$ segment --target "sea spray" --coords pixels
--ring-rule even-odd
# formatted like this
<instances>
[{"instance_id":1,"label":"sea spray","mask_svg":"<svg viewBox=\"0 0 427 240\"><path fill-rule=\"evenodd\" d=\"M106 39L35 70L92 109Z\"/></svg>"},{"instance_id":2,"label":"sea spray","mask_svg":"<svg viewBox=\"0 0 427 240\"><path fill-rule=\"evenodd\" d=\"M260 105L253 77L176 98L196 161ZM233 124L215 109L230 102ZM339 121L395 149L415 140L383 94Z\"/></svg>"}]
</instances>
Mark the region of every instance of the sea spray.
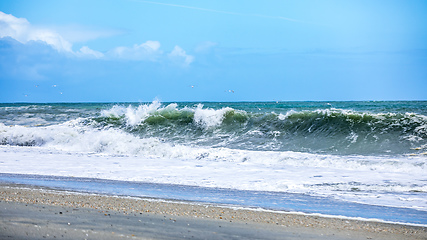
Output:
<instances>
[{"instance_id":1,"label":"sea spray","mask_svg":"<svg viewBox=\"0 0 427 240\"><path fill-rule=\"evenodd\" d=\"M62 137L61 130L71 131L74 126L79 132L99 131L114 131L132 134L137 139L153 138L172 144L191 145L210 147L224 147L236 149L271 151L291 151L334 154L362 154L366 155L379 154L412 154L414 149L427 145L427 118L424 114L409 112L374 112L349 109L330 108L309 110L303 109L285 109L278 112L277 104L271 111L253 111L254 109L237 109L226 106L206 107L202 104L180 106L176 103L164 104L156 101L150 104L128 105L114 105L100 110L91 108L89 113L85 112L85 108L70 108L41 106L38 114L36 105L32 105L25 108L21 106L14 109L9 107L2 110L14 118L16 123L33 123L32 127L50 126L57 129L58 133L53 135L49 135L50 128L28 130L25 135L22 128L3 128L1 135L1 144L18 145L35 145L40 146L48 142L56 142L49 138ZM65 125L73 125L68 129L59 126ZM41 136L43 131L47 131L46 136Z\"/></svg>"},{"instance_id":2,"label":"sea spray","mask_svg":"<svg viewBox=\"0 0 427 240\"><path fill-rule=\"evenodd\" d=\"M69 104L0 104L0 166L2 172L86 177L130 181L136 181L258 191L268 191L302 193L309 195L331 197L345 201L420 209L427 210L427 178L427 102L311 102L211 103L154 103L91 103Z\"/></svg>"},{"instance_id":3,"label":"sea spray","mask_svg":"<svg viewBox=\"0 0 427 240\"><path fill-rule=\"evenodd\" d=\"M377 113L335 108L308 110L288 110L280 112L274 111L252 112L229 107L213 108L206 108L202 104L180 107L175 102L164 106L157 102L151 104L145 104L137 106L114 106L110 109L101 111L101 118L92 118L101 126L107 126L122 129L142 137L155 137L181 144L191 144L220 147L225 146L238 149L259 150L295 151L340 154L406 154L412 152L411 148L415 148L426 144L427 134L427 117L423 114L403 112L383 112Z\"/></svg>"}]
</instances>

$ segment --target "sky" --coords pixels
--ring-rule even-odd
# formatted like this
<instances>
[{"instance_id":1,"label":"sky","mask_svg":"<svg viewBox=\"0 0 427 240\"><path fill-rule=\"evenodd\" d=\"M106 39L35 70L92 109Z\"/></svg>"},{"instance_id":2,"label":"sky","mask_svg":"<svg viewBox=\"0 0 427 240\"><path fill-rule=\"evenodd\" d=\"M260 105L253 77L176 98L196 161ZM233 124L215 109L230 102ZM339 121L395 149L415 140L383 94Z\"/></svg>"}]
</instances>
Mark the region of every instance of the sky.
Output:
<instances>
[{"instance_id":1,"label":"sky","mask_svg":"<svg viewBox=\"0 0 427 240\"><path fill-rule=\"evenodd\" d=\"M1 0L0 5L0 102L147 102L158 100L163 102L186 101L309 101L402 100L427 100L427 0L398 1L394 0L268 0L262 1L248 0L216 1L176 0L37 0Z\"/></svg>"}]
</instances>

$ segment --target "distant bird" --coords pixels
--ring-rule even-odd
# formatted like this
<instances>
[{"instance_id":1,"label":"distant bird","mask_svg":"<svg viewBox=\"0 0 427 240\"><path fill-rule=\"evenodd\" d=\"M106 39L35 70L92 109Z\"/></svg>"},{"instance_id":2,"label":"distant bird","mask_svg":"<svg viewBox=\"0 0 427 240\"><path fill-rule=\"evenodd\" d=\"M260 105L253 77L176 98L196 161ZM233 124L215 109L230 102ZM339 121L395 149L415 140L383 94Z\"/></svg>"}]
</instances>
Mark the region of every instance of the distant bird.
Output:
<instances>
[{"instance_id":1,"label":"distant bird","mask_svg":"<svg viewBox=\"0 0 427 240\"><path fill-rule=\"evenodd\" d=\"M52 85L52 87L57 87L57 85Z\"/></svg>"},{"instance_id":2,"label":"distant bird","mask_svg":"<svg viewBox=\"0 0 427 240\"><path fill-rule=\"evenodd\" d=\"M230 93L234 93L234 90L229 90Z\"/></svg>"},{"instance_id":3,"label":"distant bird","mask_svg":"<svg viewBox=\"0 0 427 240\"><path fill-rule=\"evenodd\" d=\"M39 87L39 85L35 85L35 87Z\"/></svg>"}]
</instances>

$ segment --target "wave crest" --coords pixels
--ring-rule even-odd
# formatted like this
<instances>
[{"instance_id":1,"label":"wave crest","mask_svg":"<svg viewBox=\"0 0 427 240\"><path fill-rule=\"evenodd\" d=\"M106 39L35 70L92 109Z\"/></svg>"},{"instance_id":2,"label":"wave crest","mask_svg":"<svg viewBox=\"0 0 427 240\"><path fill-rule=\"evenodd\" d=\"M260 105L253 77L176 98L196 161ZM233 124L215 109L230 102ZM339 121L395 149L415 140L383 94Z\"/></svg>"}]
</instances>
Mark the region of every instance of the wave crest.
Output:
<instances>
[{"instance_id":1,"label":"wave crest","mask_svg":"<svg viewBox=\"0 0 427 240\"><path fill-rule=\"evenodd\" d=\"M110 109L101 111L101 117L108 118L107 120L101 118L100 121L107 121L110 123L120 120L128 127L136 127L140 125L149 124L153 125L169 123L180 124L188 124L192 123L201 128L206 129L219 126L223 123L241 122L247 119L245 111L239 111L229 107L218 109L204 108L203 104L199 104L192 108L186 107L179 109L177 103L173 103L163 106L159 101L155 101L150 104L143 104L136 107L131 105L126 107L115 105Z\"/></svg>"},{"instance_id":2,"label":"wave crest","mask_svg":"<svg viewBox=\"0 0 427 240\"><path fill-rule=\"evenodd\" d=\"M288 110L282 111L276 108L274 112L260 111L260 109L244 111L229 107L225 107L220 104L205 104L212 107L206 107L201 104L188 105L173 103L164 105L157 101L148 104L132 105L127 106L115 105L108 109L95 111L76 120L86 132L92 131L107 132L113 130L131 135L137 139L146 139L151 138L170 143L192 146L223 147L236 149L270 151L288 151L335 154L423 154L426 148L419 146L427 146L427 117L421 114L413 113L374 113L332 108L312 110ZM37 129L29 132L16 128L0 140L0 144L31 146L40 146L60 136L54 132L50 135L36 135ZM65 123L56 124L51 123L52 129Z\"/></svg>"}]
</instances>

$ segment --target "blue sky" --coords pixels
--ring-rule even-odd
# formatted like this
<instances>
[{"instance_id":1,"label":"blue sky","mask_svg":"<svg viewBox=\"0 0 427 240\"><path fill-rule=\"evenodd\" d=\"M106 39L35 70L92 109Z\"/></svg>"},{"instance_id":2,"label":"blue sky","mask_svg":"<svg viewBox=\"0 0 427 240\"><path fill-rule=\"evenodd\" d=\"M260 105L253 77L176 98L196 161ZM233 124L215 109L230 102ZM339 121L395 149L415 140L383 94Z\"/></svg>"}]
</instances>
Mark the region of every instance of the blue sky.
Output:
<instances>
[{"instance_id":1,"label":"blue sky","mask_svg":"<svg viewBox=\"0 0 427 240\"><path fill-rule=\"evenodd\" d=\"M231 1L159 0L146 1L140 0L107 1L3 0L0 5L0 102L143 102L157 99L161 101L260 101L427 100L427 1L363 0L330 1L302 0Z\"/></svg>"}]
</instances>

